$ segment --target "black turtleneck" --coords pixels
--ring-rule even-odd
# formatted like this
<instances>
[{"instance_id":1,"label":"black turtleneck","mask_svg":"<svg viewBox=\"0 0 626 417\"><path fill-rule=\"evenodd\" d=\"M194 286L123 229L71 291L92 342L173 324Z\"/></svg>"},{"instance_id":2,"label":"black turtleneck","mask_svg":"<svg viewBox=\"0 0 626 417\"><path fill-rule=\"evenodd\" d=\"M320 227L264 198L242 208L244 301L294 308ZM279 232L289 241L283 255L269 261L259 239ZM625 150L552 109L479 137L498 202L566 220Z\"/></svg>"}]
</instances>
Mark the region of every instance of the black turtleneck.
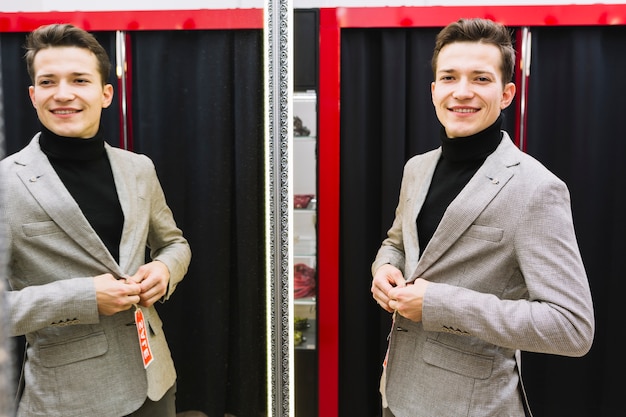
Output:
<instances>
[{"instance_id":1,"label":"black turtleneck","mask_svg":"<svg viewBox=\"0 0 626 417\"><path fill-rule=\"evenodd\" d=\"M87 139L65 137L59 136L42 126L39 142L42 150L46 155L63 183L72 196L95 231L101 239L116 261L119 261L119 248L124 219L117 193L109 160L104 147L104 139L99 131L95 137Z\"/></svg>"},{"instance_id":2,"label":"black turtleneck","mask_svg":"<svg viewBox=\"0 0 626 417\"><path fill-rule=\"evenodd\" d=\"M417 219L418 238L422 252L432 237L442 218L445 211L449 205L469 181L486 159L497 147L500 143L502 138L501 128L503 115L500 115L496 121L488 128L471 136L459 138L448 138L442 125L440 133L440 138L442 142L442 153L434 172L431 184L425 200Z\"/></svg>"}]
</instances>

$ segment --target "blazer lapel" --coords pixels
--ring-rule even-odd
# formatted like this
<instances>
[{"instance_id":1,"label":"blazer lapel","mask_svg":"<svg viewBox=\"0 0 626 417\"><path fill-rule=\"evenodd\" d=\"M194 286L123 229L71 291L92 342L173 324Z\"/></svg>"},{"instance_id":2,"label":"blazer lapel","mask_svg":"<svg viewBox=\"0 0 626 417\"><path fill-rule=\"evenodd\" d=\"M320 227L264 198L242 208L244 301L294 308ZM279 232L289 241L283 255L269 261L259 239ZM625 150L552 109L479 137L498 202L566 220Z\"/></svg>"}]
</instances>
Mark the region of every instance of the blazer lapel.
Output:
<instances>
[{"instance_id":1,"label":"blazer lapel","mask_svg":"<svg viewBox=\"0 0 626 417\"><path fill-rule=\"evenodd\" d=\"M51 218L65 233L94 258L99 260L108 270L119 273L119 267L83 214L77 203L65 187L47 158L40 149L37 136L24 151L19 163L23 165L23 169L18 171L18 175L27 189Z\"/></svg>"},{"instance_id":2,"label":"blazer lapel","mask_svg":"<svg viewBox=\"0 0 626 417\"><path fill-rule=\"evenodd\" d=\"M140 237L139 231L133 219L134 219L138 210L138 198L140 198L137 186L139 178L136 178L134 167L127 158L123 158L108 145L105 145L113 173L115 183L120 203L124 216L124 223L120 245L119 264L122 270L126 271L130 261L133 257L133 250L138 247L137 241Z\"/></svg>"},{"instance_id":3,"label":"blazer lapel","mask_svg":"<svg viewBox=\"0 0 626 417\"><path fill-rule=\"evenodd\" d=\"M414 272L408 281L412 281L420 276L450 248L476 219L488 204L492 201L513 175L510 167L520 163L515 153L519 151L511 141L509 137L505 132L502 142L498 147L485 161L472 178L453 201L445 212L438 227L421 257Z\"/></svg>"},{"instance_id":4,"label":"blazer lapel","mask_svg":"<svg viewBox=\"0 0 626 417\"><path fill-rule=\"evenodd\" d=\"M410 232L408 242L411 247L417 248L417 255L423 250L420 246L418 238L417 230L414 226L420 210L424 203L439 159L441 155L441 148L438 148L424 155L425 160L421 160L417 166L416 170L412 173L413 177L408 183L410 187L416 190L415 193L411 193L406 203L409 208L408 212L410 215L408 218L412 225L407 228ZM418 259L408 260L415 265Z\"/></svg>"}]
</instances>

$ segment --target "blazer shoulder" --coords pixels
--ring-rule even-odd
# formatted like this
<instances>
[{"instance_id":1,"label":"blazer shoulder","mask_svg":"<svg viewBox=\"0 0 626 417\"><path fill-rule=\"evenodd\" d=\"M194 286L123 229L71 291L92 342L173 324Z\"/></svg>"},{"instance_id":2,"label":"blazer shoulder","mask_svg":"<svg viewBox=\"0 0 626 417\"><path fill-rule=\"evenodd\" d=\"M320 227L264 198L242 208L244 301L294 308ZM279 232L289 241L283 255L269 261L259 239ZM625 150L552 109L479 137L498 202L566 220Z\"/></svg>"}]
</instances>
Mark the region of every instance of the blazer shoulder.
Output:
<instances>
[{"instance_id":1,"label":"blazer shoulder","mask_svg":"<svg viewBox=\"0 0 626 417\"><path fill-rule=\"evenodd\" d=\"M413 156L406 162L405 166L405 170L410 170L414 168L423 164L427 164L435 162L439 160L441 153L441 146L432 150L419 154Z\"/></svg>"},{"instance_id":2,"label":"blazer shoulder","mask_svg":"<svg viewBox=\"0 0 626 417\"><path fill-rule=\"evenodd\" d=\"M519 149L512 141L509 136L505 133L500 147L494 154L498 154L498 159L508 168L515 169L517 175L528 180L530 183L538 184L546 181L564 183L563 181L540 161L533 156Z\"/></svg>"},{"instance_id":3,"label":"blazer shoulder","mask_svg":"<svg viewBox=\"0 0 626 417\"><path fill-rule=\"evenodd\" d=\"M127 150L115 147L105 143L105 147L107 154L112 162L131 163L144 169L149 168L153 168L154 164L150 157L144 154L136 153L132 151Z\"/></svg>"},{"instance_id":4,"label":"blazer shoulder","mask_svg":"<svg viewBox=\"0 0 626 417\"><path fill-rule=\"evenodd\" d=\"M44 156L39 145L39 137L40 133L37 133L30 141L28 144L21 149L11 154L4 157L0 162L0 167L4 168L7 167L17 165L27 165L37 158Z\"/></svg>"}]
</instances>

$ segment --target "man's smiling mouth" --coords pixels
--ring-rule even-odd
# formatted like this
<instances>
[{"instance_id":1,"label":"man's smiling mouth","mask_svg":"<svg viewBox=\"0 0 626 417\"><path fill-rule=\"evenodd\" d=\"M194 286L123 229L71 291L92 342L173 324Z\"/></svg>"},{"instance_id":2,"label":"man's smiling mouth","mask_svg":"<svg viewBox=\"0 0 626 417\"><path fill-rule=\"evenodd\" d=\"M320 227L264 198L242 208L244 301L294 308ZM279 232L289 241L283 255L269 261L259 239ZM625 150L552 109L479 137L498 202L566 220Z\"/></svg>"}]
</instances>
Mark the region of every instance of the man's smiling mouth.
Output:
<instances>
[{"instance_id":1,"label":"man's smiling mouth","mask_svg":"<svg viewBox=\"0 0 626 417\"><path fill-rule=\"evenodd\" d=\"M78 113L80 111L78 110L53 110L52 113L61 115Z\"/></svg>"},{"instance_id":2,"label":"man's smiling mouth","mask_svg":"<svg viewBox=\"0 0 626 417\"><path fill-rule=\"evenodd\" d=\"M459 113L474 113L478 111L477 109L463 108L452 108L451 111Z\"/></svg>"}]
</instances>

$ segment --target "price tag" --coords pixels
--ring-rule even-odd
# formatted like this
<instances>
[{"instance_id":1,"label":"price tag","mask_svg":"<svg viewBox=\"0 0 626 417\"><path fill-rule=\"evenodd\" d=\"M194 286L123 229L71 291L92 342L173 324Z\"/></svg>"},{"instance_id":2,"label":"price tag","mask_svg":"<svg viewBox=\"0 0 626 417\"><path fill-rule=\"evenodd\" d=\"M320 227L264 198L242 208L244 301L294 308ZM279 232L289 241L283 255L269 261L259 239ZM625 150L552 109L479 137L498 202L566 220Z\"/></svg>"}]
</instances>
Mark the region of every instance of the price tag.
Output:
<instances>
[{"instance_id":1,"label":"price tag","mask_svg":"<svg viewBox=\"0 0 626 417\"><path fill-rule=\"evenodd\" d=\"M147 368L154 359L150 348L149 341L147 335L147 329L144 316L142 310L138 307L136 307L135 314L135 322L139 339L139 343L143 360L144 368Z\"/></svg>"}]
</instances>

